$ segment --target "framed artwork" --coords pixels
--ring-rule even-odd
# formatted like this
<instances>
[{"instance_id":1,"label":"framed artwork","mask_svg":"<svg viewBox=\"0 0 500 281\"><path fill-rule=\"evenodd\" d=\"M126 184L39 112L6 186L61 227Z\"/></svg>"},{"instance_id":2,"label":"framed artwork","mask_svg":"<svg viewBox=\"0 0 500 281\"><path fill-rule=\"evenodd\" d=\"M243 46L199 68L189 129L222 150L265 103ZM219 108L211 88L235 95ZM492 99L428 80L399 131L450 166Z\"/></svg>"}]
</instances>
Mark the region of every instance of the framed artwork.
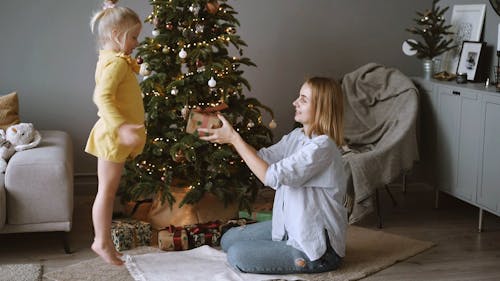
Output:
<instances>
[{"instance_id":1,"label":"framed artwork","mask_svg":"<svg viewBox=\"0 0 500 281\"><path fill-rule=\"evenodd\" d=\"M490 0L490 3L498 15L500 15L500 0Z\"/></svg>"},{"instance_id":2,"label":"framed artwork","mask_svg":"<svg viewBox=\"0 0 500 281\"><path fill-rule=\"evenodd\" d=\"M480 41L485 16L486 4L476 4L472 5L454 5L452 10L451 23L452 26L450 30L454 33L450 35L453 40L453 45L458 46L444 54L443 65L444 70L450 73L456 73L457 68L462 47L464 41Z\"/></svg>"},{"instance_id":3,"label":"framed artwork","mask_svg":"<svg viewBox=\"0 0 500 281\"><path fill-rule=\"evenodd\" d=\"M463 73L467 73L467 80L471 81L475 81L476 76L476 72L480 58L482 49L484 48L485 43L483 42L463 41L460 55L458 65L456 71L457 74Z\"/></svg>"}]
</instances>

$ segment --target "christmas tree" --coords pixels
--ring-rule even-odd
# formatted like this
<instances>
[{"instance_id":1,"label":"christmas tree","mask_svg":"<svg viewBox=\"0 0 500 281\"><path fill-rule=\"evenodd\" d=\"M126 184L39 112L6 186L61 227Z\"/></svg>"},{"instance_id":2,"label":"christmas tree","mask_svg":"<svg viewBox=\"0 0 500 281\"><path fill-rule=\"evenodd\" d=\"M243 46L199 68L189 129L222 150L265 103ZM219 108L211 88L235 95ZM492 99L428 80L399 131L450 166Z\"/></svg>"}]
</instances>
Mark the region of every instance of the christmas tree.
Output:
<instances>
[{"instance_id":1,"label":"christmas tree","mask_svg":"<svg viewBox=\"0 0 500 281\"><path fill-rule=\"evenodd\" d=\"M420 35L423 40L419 41L408 40L406 41L413 49L417 51L417 57L423 59L431 59L457 46L451 46L453 39L445 36L453 34L453 33L449 31L452 25L446 25L443 15L450 8L448 7L442 8L436 5L440 0L433 0L432 9L424 12L417 12L418 18L413 19L417 26L405 29L410 33Z\"/></svg>"},{"instance_id":2,"label":"christmas tree","mask_svg":"<svg viewBox=\"0 0 500 281\"><path fill-rule=\"evenodd\" d=\"M244 57L242 47L247 45L236 33L239 24L234 9L223 0L150 0L152 12L145 22L153 25L152 37L147 37L137 48L137 60L141 67L140 74L144 76L141 84L146 115L147 143L142 154L126 165L119 192L123 200L127 201L153 197L159 194L163 203L166 199L172 205L174 200L170 188L177 186L188 187L189 191L179 205L197 203L208 191L225 203L238 202L241 208L248 208L254 199L261 184L231 146L215 144L200 140L196 130L185 130L189 123L191 127L199 125L195 118L201 123L214 122L213 112L219 111L226 117L245 140L257 149L272 144L272 134L262 121L262 109L273 116L271 110L254 98L247 98L243 93L244 88L251 90L248 81L242 77L243 71L240 66L256 66L249 58ZM270 128L276 124L271 120Z\"/></svg>"}]
</instances>

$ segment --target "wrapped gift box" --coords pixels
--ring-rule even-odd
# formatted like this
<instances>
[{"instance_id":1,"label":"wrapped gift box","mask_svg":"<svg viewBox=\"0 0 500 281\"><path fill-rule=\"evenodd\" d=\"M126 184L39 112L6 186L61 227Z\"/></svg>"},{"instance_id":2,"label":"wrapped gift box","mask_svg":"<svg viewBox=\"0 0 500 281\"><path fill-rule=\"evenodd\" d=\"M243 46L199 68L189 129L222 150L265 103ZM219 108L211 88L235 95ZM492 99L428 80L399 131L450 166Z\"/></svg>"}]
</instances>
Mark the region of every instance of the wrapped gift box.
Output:
<instances>
[{"instance_id":1,"label":"wrapped gift box","mask_svg":"<svg viewBox=\"0 0 500 281\"><path fill-rule=\"evenodd\" d=\"M202 246L203 245L215 246L219 246L220 244L221 233L220 229L221 223L220 221L216 221L212 222L204 223L189 225L185 226L188 235L189 245L190 249Z\"/></svg>"},{"instance_id":2,"label":"wrapped gift box","mask_svg":"<svg viewBox=\"0 0 500 281\"><path fill-rule=\"evenodd\" d=\"M221 126L221 122L217 116L216 114L210 113L203 113L192 110L189 115L186 130L187 133L194 134L198 134L197 128L218 128Z\"/></svg>"},{"instance_id":3,"label":"wrapped gift box","mask_svg":"<svg viewBox=\"0 0 500 281\"><path fill-rule=\"evenodd\" d=\"M159 230L158 235L158 246L161 250L168 251L176 251L185 250L189 249L189 243L187 233L187 231L182 227L169 226L169 227Z\"/></svg>"},{"instance_id":4,"label":"wrapped gift box","mask_svg":"<svg viewBox=\"0 0 500 281\"><path fill-rule=\"evenodd\" d=\"M220 225L219 229L220 229L221 236L228 230L233 227L238 227L248 225L246 224L256 223L257 221L250 219L244 218L240 218L238 219L232 219Z\"/></svg>"},{"instance_id":5,"label":"wrapped gift box","mask_svg":"<svg viewBox=\"0 0 500 281\"><path fill-rule=\"evenodd\" d=\"M152 232L152 228L150 224L146 222L133 219L118 219L112 221L111 228L111 232L112 240L117 250L121 251L124 250L128 250L140 246L149 246L151 243Z\"/></svg>"},{"instance_id":6,"label":"wrapped gift box","mask_svg":"<svg viewBox=\"0 0 500 281\"><path fill-rule=\"evenodd\" d=\"M272 220L272 211L254 211L251 213L250 213L247 211L239 211L239 218L242 218L251 219L259 222L264 221Z\"/></svg>"}]
</instances>

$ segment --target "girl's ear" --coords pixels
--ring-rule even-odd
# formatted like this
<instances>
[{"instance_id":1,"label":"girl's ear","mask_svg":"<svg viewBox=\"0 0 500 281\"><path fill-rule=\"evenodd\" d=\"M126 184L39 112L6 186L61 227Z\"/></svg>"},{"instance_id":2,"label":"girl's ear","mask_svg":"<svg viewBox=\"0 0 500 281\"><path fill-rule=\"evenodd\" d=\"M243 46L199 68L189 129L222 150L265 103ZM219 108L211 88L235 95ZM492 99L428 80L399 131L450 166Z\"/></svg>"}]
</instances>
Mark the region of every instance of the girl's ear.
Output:
<instances>
[{"instance_id":1,"label":"girl's ear","mask_svg":"<svg viewBox=\"0 0 500 281\"><path fill-rule=\"evenodd\" d=\"M119 30L115 28L116 29L112 29L111 34L111 39L116 48L119 50L121 49L121 43L120 36L121 34Z\"/></svg>"}]
</instances>

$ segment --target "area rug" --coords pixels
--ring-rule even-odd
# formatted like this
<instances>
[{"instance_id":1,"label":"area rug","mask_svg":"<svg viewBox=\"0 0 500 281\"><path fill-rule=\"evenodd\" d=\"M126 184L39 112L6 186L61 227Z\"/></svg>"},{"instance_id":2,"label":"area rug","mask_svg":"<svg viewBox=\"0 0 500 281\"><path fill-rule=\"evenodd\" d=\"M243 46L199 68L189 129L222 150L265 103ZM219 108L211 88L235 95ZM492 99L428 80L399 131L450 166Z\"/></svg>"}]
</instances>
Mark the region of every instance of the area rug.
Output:
<instances>
[{"instance_id":1,"label":"area rug","mask_svg":"<svg viewBox=\"0 0 500 281\"><path fill-rule=\"evenodd\" d=\"M347 234L347 243L346 256L341 267L336 271L318 274L311 274L293 275L299 277L303 280L314 281L322 281L326 280L337 281L358 280L417 254L433 246L432 242L421 241L380 231L354 226L349 226ZM113 281L117 280L126 281L134 281L125 266L119 267L113 266L106 264L99 258L84 261L44 275L48 280L63 281L79 280L98 281ZM123 253L132 256L160 252L158 248L144 247L140 247ZM193 271L203 271L203 268L192 268ZM164 280L166 281L170 280L167 273ZM191 272L185 272L186 276ZM167 252L170 254L176 252ZM177 279L174 281L183 281Z\"/></svg>"},{"instance_id":2,"label":"area rug","mask_svg":"<svg viewBox=\"0 0 500 281\"><path fill-rule=\"evenodd\" d=\"M6 264L4 265L0 265L0 281L14 281L12 280L21 281L37 281L41 280L42 276L42 266L39 264Z\"/></svg>"}]
</instances>

